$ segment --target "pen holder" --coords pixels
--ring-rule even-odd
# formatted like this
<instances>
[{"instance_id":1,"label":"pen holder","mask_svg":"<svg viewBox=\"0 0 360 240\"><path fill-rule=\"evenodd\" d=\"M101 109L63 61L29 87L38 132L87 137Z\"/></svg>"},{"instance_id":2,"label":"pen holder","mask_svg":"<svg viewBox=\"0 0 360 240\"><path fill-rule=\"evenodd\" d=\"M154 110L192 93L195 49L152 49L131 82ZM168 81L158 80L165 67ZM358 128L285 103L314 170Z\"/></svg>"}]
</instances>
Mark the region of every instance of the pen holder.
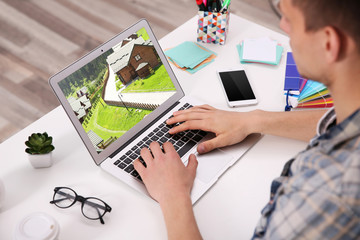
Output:
<instances>
[{"instance_id":1,"label":"pen holder","mask_svg":"<svg viewBox=\"0 0 360 240\"><path fill-rule=\"evenodd\" d=\"M197 31L198 35L197 40L198 42L209 43L224 45L226 40L228 29L229 23L230 9L226 13L212 12L202 11L198 11L198 27Z\"/></svg>"}]
</instances>

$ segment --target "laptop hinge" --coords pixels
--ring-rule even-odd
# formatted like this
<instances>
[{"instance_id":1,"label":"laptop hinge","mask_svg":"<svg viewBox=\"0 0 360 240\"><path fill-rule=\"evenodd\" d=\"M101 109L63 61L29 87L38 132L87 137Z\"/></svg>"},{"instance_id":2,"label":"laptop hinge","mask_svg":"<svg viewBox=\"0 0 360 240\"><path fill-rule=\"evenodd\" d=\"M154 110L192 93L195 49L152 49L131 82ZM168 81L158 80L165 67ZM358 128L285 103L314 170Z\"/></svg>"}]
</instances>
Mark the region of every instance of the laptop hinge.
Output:
<instances>
[{"instance_id":1,"label":"laptop hinge","mask_svg":"<svg viewBox=\"0 0 360 240\"><path fill-rule=\"evenodd\" d=\"M169 112L177 105L181 102L178 101L175 103L163 112L156 118L146 126L140 131L136 134L124 144L120 147L113 153L108 157L112 158L115 156L126 147L142 134L144 132L149 128L161 118Z\"/></svg>"}]
</instances>

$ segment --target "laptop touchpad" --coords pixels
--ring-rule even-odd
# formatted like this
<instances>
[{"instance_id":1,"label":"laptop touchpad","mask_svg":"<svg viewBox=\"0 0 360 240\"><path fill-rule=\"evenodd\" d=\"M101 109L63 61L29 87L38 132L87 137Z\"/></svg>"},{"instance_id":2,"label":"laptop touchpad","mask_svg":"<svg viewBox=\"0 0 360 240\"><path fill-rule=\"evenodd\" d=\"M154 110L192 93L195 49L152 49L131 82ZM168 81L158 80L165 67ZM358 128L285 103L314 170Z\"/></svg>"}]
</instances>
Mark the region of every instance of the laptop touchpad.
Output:
<instances>
[{"instance_id":1,"label":"laptop touchpad","mask_svg":"<svg viewBox=\"0 0 360 240\"><path fill-rule=\"evenodd\" d=\"M198 161L198 166L196 176L197 179L200 180L205 183L209 183L210 181L214 179L215 176L219 174L229 162L233 161L234 157L232 155L228 154L221 150L217 149L216 149L212 151L212 152L201 155L200 156L197 152L196 156Z\"/></svg>"}]
</instances>

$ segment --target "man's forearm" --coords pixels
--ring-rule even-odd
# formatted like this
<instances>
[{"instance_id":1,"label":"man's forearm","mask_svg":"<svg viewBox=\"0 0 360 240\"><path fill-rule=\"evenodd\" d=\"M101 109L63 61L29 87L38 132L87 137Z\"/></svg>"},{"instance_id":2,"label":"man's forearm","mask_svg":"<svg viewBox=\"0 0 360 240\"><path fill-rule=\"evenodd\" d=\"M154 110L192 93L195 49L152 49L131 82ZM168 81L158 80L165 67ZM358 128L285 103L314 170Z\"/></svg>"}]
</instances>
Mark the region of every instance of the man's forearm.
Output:
<instances>
[{"instance_id":1,"label":"man's forearm","mask_svg":"<svg viewBox=\"0 0 360 240\"><path fill-rule=\"evenodd\" d=\"M316 132L316 127L319 120L326 110L306 110L302 111L282 112L269 112L258 110L254 112L255 121L254 128L254 132L260 132L260 133L273 135L286 137L306 141L308 141L315 136Z\"/></svg>"},{"instance_id":2,"label":"man's forearm","mask_svg":"<svg viewBox=\"0 0 360 240\"><path fill-rule=\"evenodd\" d=\"M168 233L168 240L185 239L191 239L193 240L202 239L193 213L192 205L190 197L178 197L171 200L160 203L166 224Z\"/></svg>"}]
</instances>

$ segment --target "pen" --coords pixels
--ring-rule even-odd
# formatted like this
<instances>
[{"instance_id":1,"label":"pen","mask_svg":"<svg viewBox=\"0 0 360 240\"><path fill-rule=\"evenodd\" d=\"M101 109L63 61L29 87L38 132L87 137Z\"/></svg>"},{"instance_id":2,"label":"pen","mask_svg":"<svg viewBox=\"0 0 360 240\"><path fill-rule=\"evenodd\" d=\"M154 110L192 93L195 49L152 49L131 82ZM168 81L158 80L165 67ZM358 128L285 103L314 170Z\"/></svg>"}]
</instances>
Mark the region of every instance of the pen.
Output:
<instances>
[{"instance_id":1,"label":"pen","mask_svg":"<svg viewBox=\"0 0 360 240\"><path fill-rule=\"evenodd\" d=\"M213 12L218 12L217 4L217 0L213 0L212 3L212 8Z\"/></svg>"},{"instance_id":2,"label":"pen","mask_svg":"<svg viewBox=\"0 0 360 240\"><path fill-rule=\"evenodd\" d=\"M220 13L221 8L221 4L222 0L217 0L215 1L216 3L218 13L219 11Z\"/></svg>"},{"instance_id":3,"label":"pen","mask_svg":"<svg viewBox=\"0 0 360 240\"><path fill-rule=\"evenodd\" d=\"M230 4L231 0L224 0L223 5L222 3L222 7L220 11L221 13L225 13L227 10Z\"/></svg>"},{"instance_id":4,"label":"pen","mask_svg":"<svg viewBox=\"0 0 360 240\"><path fill-rule=\"evenodd\" d=\"M226 8L228 8L230 4L230 1L232 0L226 0L224 1L225 3Z\"/></svg>"},{"instance_id":5,"label":"pen","mask_svg":"<svg viewBox=\"0 0 360 240\"><path fill-rule=\"evenodd\" d=\"M209 12L212 12L212 6L211 1L213 0L207 0L207 2L206 6Z\"/></svg>"},{"instance_id":6,"label":"pen","mask_svg":"<svg viewBox=\"0 0 360 240\"><path fill-rule=\"evenodd\" d=\"M205 11L205 7L203 1L204 0L196 0L196 2L199 8L199 11Z\"/></svg>"}]
</instances>

